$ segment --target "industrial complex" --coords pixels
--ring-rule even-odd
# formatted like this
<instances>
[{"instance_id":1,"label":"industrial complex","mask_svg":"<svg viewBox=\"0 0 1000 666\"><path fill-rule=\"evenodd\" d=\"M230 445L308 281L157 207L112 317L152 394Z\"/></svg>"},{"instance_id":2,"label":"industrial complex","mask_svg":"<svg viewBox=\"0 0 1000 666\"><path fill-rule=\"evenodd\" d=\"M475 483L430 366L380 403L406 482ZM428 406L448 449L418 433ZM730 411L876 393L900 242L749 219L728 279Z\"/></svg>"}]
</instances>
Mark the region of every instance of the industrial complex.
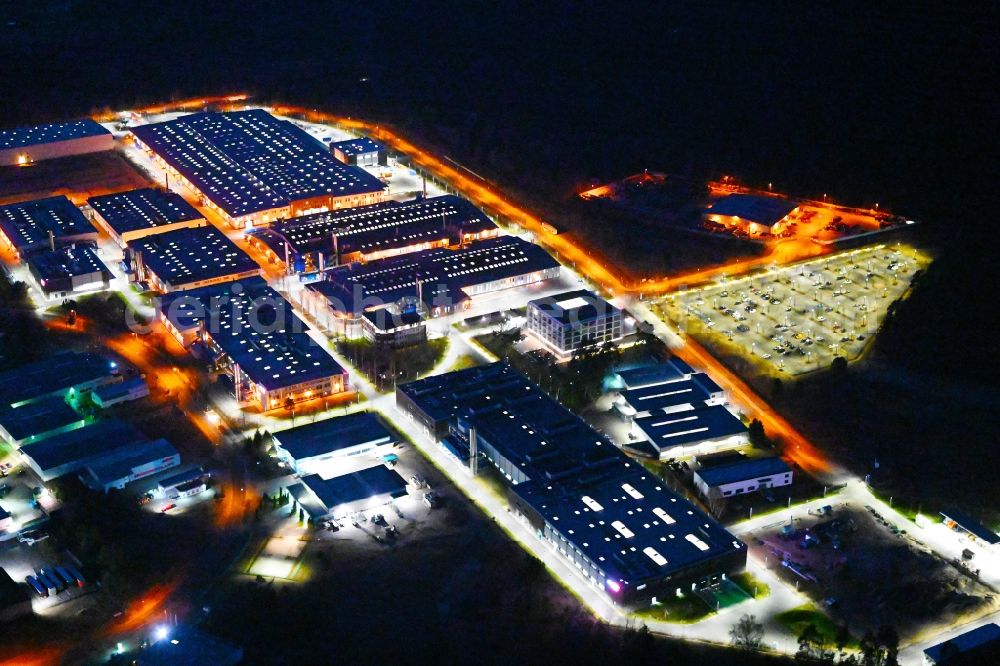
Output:
<instances>
[{"instance_id":1,"label":"industrial complex","mask_svg":"<svg viewBox=\"0 0 1000 666\"><path fill-rule=\"evenodd\" d=\"M175 230L181 228L203 226L207 224L202 214L179 195L171 191L152 188L143 188L102 196L92 197L87 201L93 213L91 218L99 228L107 233L123 249L132 241L146 236Z\"/></svg>"},{"instance_id":2,"label":"industrial complex","mask_svg":"<svg viewBox=\"0 0 1000 666\"><path fill-rule=\"evenodd\" d=\"M262 110L196 113L163 122L132 127L130 131L138 145L145 147L171 176L182 180L202 197L205 204L217 212L235 228L246 228L280 219L333 209L378 203L384 196L384 186L378 179L359 168L346 165L335 158L325 146L287 120L281 120Z\"/></svg>"},{"instance_id":3,"label":"industrial complex","mask_svg":"<svg viewBox=\"0 0 1000 666\"><path fill-rule=\"evenodd\" d=\"M114 140L111 132L90 118L67 122L23 127L7 130L0 130L0 166L27 166L35 162L62 157L111 150L114 146Z\"/></svg>"},{"instance_id":4,"label":"industrial complex","mask_svg":"<svg viewBox=\"0 0 1000 666\"><path fill-rule=\"evenodd\" d=\"M689 590L744 567L747 547L699 509L672 491L637 463L626 457L610 442L506 364L498 363L429 378L396 387L397 404L460 459L465 459L474 474L488 463L506 483L511 504L549 545L569 560L593 586L603 591L615 604L647 605L652 597Z\"/></svg>"},{"instance_id":5,"label":"industrial complex","mask_svg":"<svg viewBox=\"0 0 1000 666\"><path fill-rule=\"evenodd\" d=\"M96 241L98 237L97 231L88 221L81 211L65 195L45 198L0 206L0 239L10 250L19 255L26 251L46 247L53 251L57 244L78 241Z\"/></svg>"}]
</instances>

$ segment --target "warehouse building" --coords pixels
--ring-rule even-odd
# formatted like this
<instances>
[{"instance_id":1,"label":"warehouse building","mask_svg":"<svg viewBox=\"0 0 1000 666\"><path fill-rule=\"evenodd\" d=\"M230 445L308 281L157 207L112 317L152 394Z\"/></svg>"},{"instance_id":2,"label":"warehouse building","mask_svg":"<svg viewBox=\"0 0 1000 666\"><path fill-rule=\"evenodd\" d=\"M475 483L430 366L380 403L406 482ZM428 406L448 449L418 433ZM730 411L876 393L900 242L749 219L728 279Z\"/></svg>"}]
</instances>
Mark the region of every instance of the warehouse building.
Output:
<instances>
[{"instance_id":1,"label":"warehouse building","mask_svg":"<svg viewBox=\"0 0 1000 666\"><path fill-rule=\"evenodd\" d=\"M700 468L694 472L693 480L700 493L706 498L727 497L753 492L763 489L773 488L791 485L793 481L793 472L786 462L778 457L748 458L744 456L737 456L721 464L712 464L704 458L698 458Z\"/></svg>"},{"instance_id":2,"label":"warehouse building","mask_svg":"<svg viewBox=\"0 0 1000 666\"><path fill-rule=\"evenodd\" d=\"M144 378L136 377L119 383L107 385L94 389L90 395L92 402L101 409L106 409L115 405L143 398L149 396L149 388Z\"/></svg>"},{"instance_id":3,"label":"warehouse building","mask_svg":"<svg viewBox=\"0 0 1000 666\"><path fill-rule=\"evenodd\" d=\"M159 439L136 446L133 454L121 459L116 459L89 465L80 473L80 478L83 483L94 490L106 493L113 489L122 490L129 483L180 465L180 455L174 447L164 439Z\"/></svg>"},{"instance_id":4,"label":"warehouse building","mask_svg":"<svg viewBox=\"0 0 1000 666\"><path fill-rule=\"evenodd\" d=\"M501 236L480 241L459 249L438 248L371 262L363 265L355 264L328 271L325 280L307 285L307 307L332 328L338 318L354 320L365 310L393 306L402 312L416 308L429 317L441 316L469 306L475 296L555 278L560 274L560 264L538 246L513 236Z\"/></svg>"},{"instance_id":5,"label":"warehouse building","mask_svg":"<svg viewBox=\"0 0 1000 666\"><path fill-rule=\"evenodd\" d=\"M701 373L692 373L685 379L678 379L631 389L622 389L612 405L617 413L626 420L631 420L638 416L647 416L651 414L668 414L702 408L706 406L722 405L726 403L725 392L708 375Z\"/></svg>"},{"instance_id":6,"label":"warehouse building","mask_svg":"<svg viewBox=\"0 0 1000 666\"><path fill-rule=\"evenodd\" d=\"M661 460L697 453L706 453L739 446L748 442L748 428L722 405L713 405L692 410L672 413L654 413L644 416L636 416L633 421L633 431L645 438L659 454Z\"/></svg>"},{"instance_id":7,"label":"warehouse building","mask_svg":"<svg viewBox=\"0 0 1000 666\"><path fill-rule=\"evenodd\" d=\"M286 487L293 500L292 511L301 510L313 524L327 518L339 519L382 507L407 494L406 482L398 473L380 465L349 474L325 479L317 474L310 474Z\"/></svg>"},{"instance_id":8,"label":"warehouse building","mask_svg":"<svg viewBox=\"0 0 1000 666\"><path fill-rule=\"evenodd\" d=\"M14 408L0 409L0 436L15 447L30 444L54 435L83 427L86 423L86 419L78 414L61 396L49 396Z\"/></svg>"},{"instance_id":9,"label":"warehouse building","mask_svg":"<svg viewBox=\"0 0 1000 666\"><path fill-rule=\"evenodd\" d=\"M499 227L468 201L453 194L404 202L391 201L355 209L336 210L283 220L248 234L247 239L273 261L280 262L288 271L296 273L311 273L357 261L370 261L438 247L451 247L500 235Z\"/></svg>"},{"instance_id":10,"label":"warehouse building","mask_svg":"<svg viewBox=\"0 0 1000 666\"><path fill-rule=\"evenodd\" d=\"M642 389L646 387L678 380L688 380L695 372L690 365L675 356L664 362L625 369L621 369L613 373L608 379L606 386L608 390Z\"/></svg>"},{"instance_id":11,"label":"warehouse building","mask_svg":"<svg viewBox=\"0 0 1000 666\"><path fill-rule=\"evenodd\" d=\"M100 356L87 352L63 352L34 363L28 364L0 373L0 407L17 407L51 396L65 397L71 391L84 392L103 385L121 381L116 364Z\"/></svg>"},{"instance_id":12,"label":"warehouse building","mask_svg":"<svg viewBox=\"0 0 1000 666\"><path fill-rule=\"evenodd\" d=\"M563 355L591 346L600 345L620 339L623 335L623 322L622 311L588 290L579 290L529 301L527 307L527 329L558 355Z\"/></svg>"},{"instance_id":13,"label":"warehouse building","mask_svg":"<svg viewBox=\"0 0 1000 666\"><path fill-rule=\"evenodd\" d=\"M133 190L89 198L88 203L93 212L92 219L97 226L108 234L123 249L132 241L146 236L190 227L205 226L207 222L202 214L179 195L171 191L153 188L142 188Z\"/></svg>"},{"instance_id":14,"label":"warehouse building","mask_svg":"<svg viewBox=\"0 0 1000 666\"><path fill-rule=\"evenodd\" d=\"M235 398L243 405L258 404L265 411L284 406L286 399L295 402L339 394L348 389L348 376L345 370L306 334L310 328L295 315L287 301L258 277L250 280L201 288L162 298L159 305L159 318L180 343L225 369L232 377Z\"/></svg>"},{"instance_id":15,"label":"warehouse building","mask_svg":"<svg viewBox=\"0 0 1000 666\"><path fill-rule=\"evenodd\" d=\"M385 186L379 179L360 168L343 164L332 155L327 147L291 122L279 119L260 109L239 111L195 113L164 122L133 127L131 131L138 146L147 149L157 163L201 195L204 203L222 216L235 228L247 228L281 219L328 210L373 204L384 200Z\"/></svg>"},{"instance_id":16,"label":"warehouse building","mask_svg":"<svg viewBox=\"0 0 1000 666\"><path fill-rule=\"evenodd\" d=\"M978 542L988 549L995 549L1000 550L1000 536L994 531L964 512L954 508L950 508L940 512L945 526L962 534L973 541Z\"/></svg>"},{"instance_id":17,"label":"warehouse building","mask_svg":"<svg viewBox=\"0 0 1000 666\"><path fill-rule=\"evenodd\" d=\"M33 613L31 595L27 587L16 582L5 569L0 568L0 624L13 621L19 618L29 616ZM4 516L6 512L0 507L0 531L3 531ZM7 517L8 521L10 517L8 513Z\"/></svg>"},{"instance_id":18,"label":"warehouse building","mask_svg":"<svg viewBox=\"0 0 1000 666\"><path fill-rule=\"evenodd\" d=\"M332 143L330 147L333 154L338 160L346 164L357 166L372 166L387 165L388 155L386 148L380 143L367 137L361 137Z\"/></svg>"},{"instance_id":19,"label":"warehouse building","mask_svg":"<svg viewBox=\"0 0 1000 666\"><path fill-rule=\"evenodd\" d=\"M81 211L66 196L57 196L0 206L0 240L19 257L27 251L42 248L55 249L56 246L75 241L90 241L95 243L98 239L98 232L87 220Z\"/></svg>"},{"instance_id":20,"label":"warehouse building","mask_svg":"<svg viewBox=\"0 0 1000 666\"><path fill-rule=\"evenodd\" d=\"M765 234L779 234L800 206L781 197L744 194L731 194L718 200L704 212L704 218L709 221L754 236Z\"/></svg>"},{"instance_id":21,"label":"warehouse building","mask_svg":"<svg viewBox=\"0 0 1000 666\"><path fill-rule=\"evenodd\" d=\"M49 298L66 298L79 293L109 289L113 275L110 270L99 257L96 248L89 244L74 244L69 246L59 247L54 251L46 249L33 251L22 256L29 270L35 279L40 290Z\"/></svg>"},{"instance_id":22,"label":"warehouse building","mask_svg":"<svg viewBox=\"0 0 1000 666\"><path fill-rule=\"evenodd\" d=\"M438 439L447 450L460 452L475 475L481 462L489 463L506 483L511 507L536 530L537 535L569 561L597 589L601 590L613 603L629 607L648 604L653 596L673 594L742 568L746 561L746 546L684 498L679 497L632 460L627 459L612 443L503 362L407 383L397 388L397 404Z\"/></svg>"},{"instance_id":23,"label":"warehouse building","mask_svg":"<svg viewBox=\"0 0 1000 666\"><path fill-rule=\"evenodd\" d=\"M134 282L147 284L150 289L164 293L174 291L187 290L261 275L261 269L255 261L224 234L213 226L194 228L185 228L136 239L127 244L126 257L131 269L131 277Z\"/></svg>"},{"instance_id":24,"label":"warehouse building","mask_svg":"<svg viewBox=\"0 0 1000 666\"><path fill-rule=\"evenodd\" d=\"M76 430L56 435L19 449L26 462L44 482L67 474L77 472L88 466L98 466L125 459L149 450L149 440L126 422L116 419L106 419Z\"/></svg>"},{"instance_id":25,"label":"warehouse building","mask_svg":"<svg viewBox=\"0 0 1000 666\"><path fill-rule=\"evenodd\" d=\"M91 119L85 119L70 122L28 126L5 130L0 130L0 166L25 166L45 160L109 150L114 148L114 139L110 131Z\"/></svg>"},{"instance_id":26,"label":"warehouse building","mask_svg":"<svg viewBox=\"0 0 1000 666\"><path fill-rule=\"evenodd\" d=\"M307 474L315 472L322 464L331 460L367 454L376 454L391 447L398 441L374 412L365 411L319 421L272 433L272 437L278 458L286 463L297 474Z\"/></svg>"},{"instance_id":27,"label":"warehouse building","mask_svg":"<svg viewBox=\"0 0 1000 666\"><path fill-rule=\"evenodd\" d=\"M154 641L144 648L130 655L137 666L234 666L243 662L244 654L243 649L206 633L195 627L188 625L170 627L165 637Z\"/></svg>"}]
</instances>

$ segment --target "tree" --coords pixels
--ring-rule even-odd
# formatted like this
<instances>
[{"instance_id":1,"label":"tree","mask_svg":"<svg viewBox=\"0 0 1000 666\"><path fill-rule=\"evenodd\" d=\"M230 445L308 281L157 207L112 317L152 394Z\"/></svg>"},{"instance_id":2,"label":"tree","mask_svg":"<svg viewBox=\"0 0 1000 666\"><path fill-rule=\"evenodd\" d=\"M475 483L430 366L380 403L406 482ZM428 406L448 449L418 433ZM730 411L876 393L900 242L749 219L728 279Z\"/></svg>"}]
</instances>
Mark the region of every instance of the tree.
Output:
<instances>
[{"instance_id":1,"label":"tree","mask_svg":"<svg viewBox=\"0 0 1000 666\"><path fill-rule=\"evenodd\" d=\"M833 652L827 649L827 638L818 630L814 624L810 623L803 630L798 639L799 649L796 654L796 660L808 662L819 662L832 663L834 655Z\"/></svg>"},{"instance_id":2,"label":"tree","mask_svg":"<svg viewBox=\"0 0 1000 666\"><path fill-rule=\"evenodd\" d=\"M761 421L755 418L750 423L748 426L748 438L751 445L756 448L766 448L770 446L770 442L766 435L764 427Z\"/></svg>"},{"instance_id":3,"label":"tree","mask_svg":"<svg viewBox=\"0 0 1000 666\"><path fill-rule=\"evenodd\" d=\"M759 649L764 633L764 626L756 620L756 616L752 614L744 614L732 627L729 633L733 646L746 651L750 651Z\"/></svg>"}]
</instances>

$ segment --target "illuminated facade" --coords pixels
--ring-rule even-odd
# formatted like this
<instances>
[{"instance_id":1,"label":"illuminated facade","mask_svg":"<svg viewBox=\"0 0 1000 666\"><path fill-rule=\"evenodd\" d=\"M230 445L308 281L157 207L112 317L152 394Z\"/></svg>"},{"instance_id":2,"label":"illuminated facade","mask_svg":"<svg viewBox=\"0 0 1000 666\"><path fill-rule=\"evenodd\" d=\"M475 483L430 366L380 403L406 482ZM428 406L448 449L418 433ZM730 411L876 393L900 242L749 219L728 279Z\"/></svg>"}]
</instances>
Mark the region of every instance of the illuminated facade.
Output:
<instances>
[{"instance_id":1,"label":"illuminated facade","mask_svg":"<svg viewBox=\"0 0 1000 666\"><path fill-rule=\"evenodd\" d=\"M191 227L205 226L207 222L203 215L176 193L152 188L144 188L89 198L88 203L93 212L91 220L108 234L124 250L128 242L150 235Z\"/></svg>"},{"instance_id":2,"label":"illuminated facade","mask_svg":"<svg viewBox=\"0 0 1000 666\"><path fill-rule=\"evenodd\" d=\"M778 235L784 230L799 209L798 205L780 197L745 194L731 194L720 199L704 211L704 219L714 224L752 236Z\"/></svg>"},{"instance_id":3,"label":"illuminated facade","mask_svg":"<svg viewBox=\"0 0 1000 666\"><path fill-rule=\"evenodd\" d=\"M112 133L93 120L85 119L69 122L16 128L9 130L0 130L0 166L25 166L44 160L110 150L115 146Z\"/></svg>"}]
</instances>

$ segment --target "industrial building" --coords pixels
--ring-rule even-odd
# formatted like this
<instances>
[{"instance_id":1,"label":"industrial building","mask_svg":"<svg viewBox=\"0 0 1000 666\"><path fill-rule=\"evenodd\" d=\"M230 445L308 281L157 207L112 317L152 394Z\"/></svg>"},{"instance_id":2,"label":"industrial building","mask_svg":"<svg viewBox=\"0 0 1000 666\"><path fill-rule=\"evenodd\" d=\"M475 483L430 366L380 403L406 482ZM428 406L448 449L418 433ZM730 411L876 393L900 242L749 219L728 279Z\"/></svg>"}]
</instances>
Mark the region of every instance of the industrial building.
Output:
<instances>
[{"instance_id":1,"label":"industrial building","mask_svg":"<svg viewBox=\"0 0 1000 666\"><path fill-rule=\"evenodd\" d=\"M623 334L623 322L622 311L589 290L579 290L529 301L527 307L527 329L552 350L561 355L591 346L602 344L620 339Z\"/></svg>"},{"instance_id":2,"label":"industrial building","mask_svg":"<svg viewBox=\"0 0 1000 666\"><path fill-rule=\"evenodd\" d=\"M388 155L386 148L380 143L367 137L360 138L352 139L332 143L330 147L333 154L338 160L346 164L357 166L372 166L387 165Z\"/></svg>"},{"instance_id":3,"label":"industrial building","mask_svg":"<svg viewBox=\"0 0 1000 666\"><path fill-rule=\"evenodd\" d=\"M709 221L754 236L769 234L775 235L781 232L799 206L782 197L745 194L731 194L720 199L704 211L704 218Z\"/></svg>"},{"instance_id":4,"label":"industrial building","mask_svg":"<svg viewBox=\"0 0 1000 666\"><path fill-rule=\"evenodd\" d=\"M130 655L136 666L234 666L243 661L244 654L242 649L189 625L171 626L163 638L154 641L144 648Z\"/></svg>"},{"instance_id":5,"label":"industrial building","mask_svg":"<svg viewBox=\"0 0 1000 666\"><path fill-rule=\"evenodd\" d=\"M945 526L962 534L973 541L978 542L986 548L1000 550L1000 535L962 511L955 508L949 508L940 512Z\"/></svg>"},{"instance_id":6,"label":"industrial building","mask_svg":"<svg viewBox=\"0 0 1000 666\"><path fill-rule=\"evenodd\" d=\"M705 453L735 447L748 442L748 431L743 422L720 404L672 413L655 412L644 416L636 416L633 421L633 430L645 438L663 460L696 453Z\"/></svg>"},{"instance_id":7,"label":"industrial building","mask_svg":"<svg viewBox=\"0 0 1000 666\"><path fill-rule=\"evenodd\" d=\"M380 346L392 348L400 348L422 343L427 340L427 333L425 321L422 315L415 311L396 313L387 308L381 308L376 310L365 311L361 317L361 327L363 335L366 339Z\"/></svg>"},{"instance_id":8,"label":"industrial building","mask_svg":"<svg viewBox=\"0 0 1000 666\"><path fill-rule=\"evenodd\" d=\"M53 435L83 427L86 423L86 419L78 414L66 401L63 396L50 396L12 408L0 409L0 438L12 444L15 448L42 440Z\"/></svg>"},{"instance_id":9,"label":"industrial building","mask_svg":"<svg viewBox=\"0 0 1000 666\"><path fill-rule=\"evenodd\" d=\"M73 431L58 434L19 449L27 464L45 481L82 470L87 467L98 467L136 456L145 455L154 472L175 465L172 461L157 457L163 448L151 442L128 423L117 419L106 419ZM165 465L157 468L157 464Z\"/></svg>"},{"instance_id":10,"label":"industrial building","mask_svg":"<svg viewBox=\"0 0 1000 666\"><path fill-rule=\"evenodd\" d=\"M65 352L50 356L40 361L22 366L0 373L0 408L17 407L50 396L64 397L71 391L84 392L103 385L121 381L116 364L100 356L87 352Z\"/></svg>"},{"instance_id":11,"label":"industrial building","mask_svg":"<svg viewBox=\"0 0 1000 666\"><path fill-rule=\"evenodd\" d=\"M208 223L202 214L175 192L154 188L143 188L94 197L87 200L92 212L92 221L105 232L123 249L132 241L145 236L191 227L204 226Z\"/></svg>"},{"instance_id":12,"label":"industrial building","mask_svg":"<svg viewBox=\"0 0 1000 666\"><path fill-rule=\"evenodd\" d=\"M113 489L122 490L129 483L180 465L180 455L174 447L164 439L159 439L136 446L133 454L120 459L112 459L89 465L81 471L80 478L83 483L94 490L107 492Z\"/></svg>"},{"instance_id":13,"label":"industrial building","mask_svg":"<svg viewBox=\"0 0 1000 666\"><path fill-rule=\"evenodd\" d=\"M20 127L7 130L0 130L0 166L25 166L45 160L110 150L115 146L112 133L98 123L90 119L83 119L69 122Z\"/></svg>"},{"instance_id":14,"label":"industrial building","mask_svg":"<svg viewBox=\"0 0 1000 666\"><path fill-rule=\"evenodd\" d=\"M692 367L679 358L675 356L664 362L625 369L620 369L612 374L607 383L607 387L612 390L639 389L672 381L690 379L695 372Z\"/></svg>"},{"instance_id":15,"label":"industrial building","mask_svg":"<svg viewBox=\"0 0 1000 666\"><path fill-rule=\"evenodd\" d=\"M147 284L150 289L161 292L185 290L252 277L260 275L261 269L253 259L224 234L213 226L186 228L138 238L128 243L125 257L130 265L132 282Z\"/></svg>"},{"instance_id":16,"label":"industrial building","mask_svg":"<svg viewBox=\"0 0 1000 666\"><path fill-rule=\"evenodd\" d=\"M452 195L445 195L402 202L391 201L355 209L335 210L278 221L268 227L254 230L248 234L247 239L273 261L280 263L293 273L312 273L356 261L369 261L439 247L451 247L500 235L500 229L476 207L465 199Z\"/></svg>"},{"instance_id":17,"label":"industrial building","mask_svg":"<svg viewBox=\"0 0 1000 666\"><path fill-rule=\"evenodd\" d=\"M983 665L1000 663L1000 625L993 623L987 623L941 643L932 646L924 650L925 663L929 666L946 666L950 664L972 665L979 664Z\"/></svg>"},{"instance_id":18,"label":"industrial building","mask_svg":"<svg viewBox=\"0 0 1000 666\"><path fill-rule=\"evenodd\" d=\"M314 523L326 518L341 519L358 513L377 509L407 494L406 481L396 472L380 465L352 473L325 479L317 474L310 474L286 487L293 500L292 511L299 509Z\"/></svg>"},{"instance_id":19,"label":"industrial building","mask_svg":"<svg viewBox=\"0 0 1000 666\"><path fill-rule=\"evenodd\" d=\"M5 569L0 568L0 624L13 621L19 618L30 616L32 612L31 594L26 587L16 582ZM0 509L0 532L2 530L4 510Z\"/></svg>"},{"instance_id":20,"label":"industrial building","mask_svg":"<svg viewBox=\"0 0 1000 666\"><path fill-rule=\"evenodd\" d=\"M149 388L144 378L136 377L119 383L107 385L94 389L90 395L92 402L101 409L106 409L115 405L143 398L149 395Z\"/></svg>"},{"instance_id":21,"label":"industrial building","mask_svg":"<svg viewBox=\"0 0 1000 666\"><path fill-rule=\"evenodd\" d=\"M64 298L83 292L109 289L113 275L110 270L99 257L95 246L80 243L62 247L57 247L54 251L46 249L33 251L25 254L23 258L30 272L37 282L39 288L48 298Z\"/></svg>"},{"instance_id":22,"label":"industrial building","mask_svg":"<svg viewBox=\"0 0 1000 666\"><path fill-rule=\"evenodd\" d=\"M331 328L336 318L354 319L366 310L395 305L401 312L415 308L430 317L452 313L462 307L468 307L472 298L479 295L559 277L560 264L538 246L513 236L501 236L480 241L459 249L432 249L363 264L354 264L328 271L325 280L307 285L308 308L319 316L324 311Z\"/></svg>"},{"instance_id":23,"label":"industrial building","mask_svg":"<svg viewBox=\"0 0 1000 666\"><path fill-rule=\"evenodd\" d=\"M740 455L714 465L702 458L698 459L700 468L694 472L693 480L700 493L706 498L727 497L754 492L758 490L792 485L793 472L786 462L779 457L748 458Z\"/></svg>"},{"instance_id":24,"label":"industrial building","mask_svg":"<svg viewBox=\"0 0 1000 666\"><path fill-rule=\"evenodd\" d=\"M26 251L42 248L55 249L56 246L75 241L91 241L96 243L98 239L98 232L87 220L83 213L66 197L61 195L0 206L0 240L11 250L20 257Z\"/></svg>"},{"instance_id":25,"label":"industrial building","mask_svg":"<svg viewBox=\"0 0 1000 666\"><path fill-rule=\"evenodd\" d=\"M164 122L137 126L130 130L138 146L146 149L171 177L181 181L200 194L204 204L217 212L235 228L247 228L281 219L328 210L373 204L384 200L385 186L379 179L360 168L347 165L337 160L327 147L291 122L279 119L260 109L239 111L195 113Z\"/></svg>"},{"instance_id":26,"label":"industrial building","mask_svg":"<svg viewBox=\"0 0 1000 666\"><path fill-rule=\"evenodd\" d=\"M232 376L234 395L241 404L257 403L264 411L283 406L286 400L299 401L335 395L348 389L348 374L327 352L309 337L307 325L295 315L287 301L258 277L245 281L211 286L171 295L160 300L158 315L167 329L186 347L227 371Z\"/></svg>"},{"instance_id":27,"label":"industrial building","mask_svg":"<svg viewBox=\"0 0 1000 666\"><path fill-rule=\"evenodd\" d=\"M726 404L725 392L710 377L702 373L693 373L686 379L679 379L632 389L622 389L612 405L617 413L626 420L631 420L638 416L647 416L654 413L667 414L701 408L701 407Z\"/></svg>"},{"instance_id":28,"label":"industrial building","mask_svg":"<svg viewBox=\"0 0 1000 666\"><path fill-rule=\"evenodd\" d=\"M575 566L580 574L614 603L629 607L648 604L653 596L674 594L744 567L747 554L746 546L688 501L674 493L640 465L626 457L612 443L503 362L419 380L396 388L397 404L442 443L447 450L460 452L474 475L480 471L480 463L488 463L505 482L511 506L549 546Z\"/></svg>"},{"instance_id":29,"label":"industrial building","mask_svg":"<svg viewBox=\"0 0 1000 666\"><path fill-rule=\"evenodd\" d=\"M272 439L279 459L285 462L297 474L307 474L316 471L317 467L330 460L368 454L376 454L380 451L391 448L398 440L375 413L365 411L319 421L272 433Z\"/></svg>"}]
</instances>

